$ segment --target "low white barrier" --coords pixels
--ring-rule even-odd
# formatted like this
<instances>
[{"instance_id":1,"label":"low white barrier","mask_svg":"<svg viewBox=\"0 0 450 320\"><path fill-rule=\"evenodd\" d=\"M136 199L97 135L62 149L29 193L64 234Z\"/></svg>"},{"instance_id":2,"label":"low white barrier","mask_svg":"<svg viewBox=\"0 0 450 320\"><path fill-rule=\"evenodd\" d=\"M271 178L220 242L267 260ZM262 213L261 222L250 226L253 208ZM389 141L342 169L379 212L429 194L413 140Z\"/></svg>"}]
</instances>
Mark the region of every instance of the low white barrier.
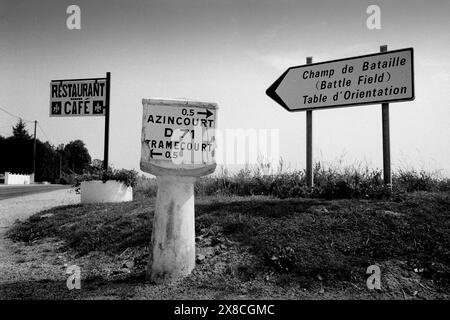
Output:
<instances>
[{"instance_id":1,"label":"low white barrier","mask_svg":"<svg viewBox=\"0 0 450 320\"><path fill-rule=\"evenodd\" d=\"M112 180L104 182L96 180L94 181L85 181L81 182L81 203L87 203L110 202L121 202L132 201L133 196L132 193L132 187L128 187L124 184L120 182Z\"/></svg>"},{"instance_id":2,"label":"low white barrier","mask_svg":"<svg viewBox=\"0 0 450 320\"><path fill-rule=\"evenodd\" d=\"M9 172L5 172L4 184L9 185L13 185L30 184L31 179L30 176L31 175L17 174L13 174Z\"/></svg>"}]
</instances>

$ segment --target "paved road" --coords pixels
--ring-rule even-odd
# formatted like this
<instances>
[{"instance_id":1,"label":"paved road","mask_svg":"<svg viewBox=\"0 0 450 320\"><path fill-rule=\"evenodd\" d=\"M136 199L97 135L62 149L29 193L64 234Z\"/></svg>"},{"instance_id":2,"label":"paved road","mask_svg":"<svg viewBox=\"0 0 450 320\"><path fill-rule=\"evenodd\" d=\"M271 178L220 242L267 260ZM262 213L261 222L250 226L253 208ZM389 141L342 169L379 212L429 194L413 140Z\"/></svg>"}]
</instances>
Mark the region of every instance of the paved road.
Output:
<instances>
[{"instance_id":1,"label":"paved road","mask_svg":"<svg viewBox=\"0 0 450 320\"><path fill-rule=\"evenodd\" d=\"M48 189L48 185L44 188L40 188L40 193L7 199L0 200L0 299L9 297L4 293L10 290L20 292L24 289L25 284L27 292L32 289L27 286L37 284L36 290L42 290L42 285L38 280L49 281L46 279L53 279L58 276L62 278L61 284L64 288L66 277L61 269L62 265L62 260L58 258L58 262L55 264L55 257L52 253L54 249L51 241L45 241L44 248L52 248L45 252L41 252L42 249L25 245L21 242L14 242L5 236L6 231L18 220L23 221L35 213L55 207L60 206L72 205L80 203L80 195L75 193L75 189L69 189L55 190L47 192L41 192ZM0 191L5 192L4 186L0 186ZM14 286L8 289L10 284L16 284L20 286ZM48 256L50 263L43 259ZM26 191L36 190L36 187ZM56 280L52 280L48 283L52 283Z\"/></svg>"},{"instance_id":2,"label":"paved road","mask_svg":"<svg viewBox=\"0 0 450 320\"><path fill-rule=\"evenodd\" d=\"M48 192L63 189L68 189L72 187L69 185L55 185L47 184L49 185L39 184L34 185L0 185L0 200L27 195L37 193Z\"/></svg>"}]
</instances>

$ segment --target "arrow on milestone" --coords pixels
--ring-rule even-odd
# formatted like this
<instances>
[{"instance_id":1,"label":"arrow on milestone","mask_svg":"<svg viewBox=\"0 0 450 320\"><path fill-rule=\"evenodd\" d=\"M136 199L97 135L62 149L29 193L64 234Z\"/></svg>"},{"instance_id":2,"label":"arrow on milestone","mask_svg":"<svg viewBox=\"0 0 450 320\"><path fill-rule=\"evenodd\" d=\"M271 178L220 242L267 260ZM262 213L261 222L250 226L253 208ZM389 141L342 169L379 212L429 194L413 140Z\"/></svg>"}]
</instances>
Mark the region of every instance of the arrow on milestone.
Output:
<instances>
[{"instance_id":1,"label":"arrow on milestone","mask_svg":"<svg viewBox=\"0 0 450 320\"><path fill-rule=\"evenodd\" d=\"M208 109L206 109L206 112L199 112L201 111L197 112L198 116L199 114L206 115L206 118L208 118L212 115L214 114Z\"/></svg>"},{"instance_id":2,"label":"arrow on milestone","mask_svg":"<svg viewBox=\"0 0 450 320\"><path fill-rule=\"evenodd\" d=\"M152 149L150 149L150 158L153 158L154 155L160 155L161 157L162 153L153 152L155 151Z\"/></svg>"}]
</instances>

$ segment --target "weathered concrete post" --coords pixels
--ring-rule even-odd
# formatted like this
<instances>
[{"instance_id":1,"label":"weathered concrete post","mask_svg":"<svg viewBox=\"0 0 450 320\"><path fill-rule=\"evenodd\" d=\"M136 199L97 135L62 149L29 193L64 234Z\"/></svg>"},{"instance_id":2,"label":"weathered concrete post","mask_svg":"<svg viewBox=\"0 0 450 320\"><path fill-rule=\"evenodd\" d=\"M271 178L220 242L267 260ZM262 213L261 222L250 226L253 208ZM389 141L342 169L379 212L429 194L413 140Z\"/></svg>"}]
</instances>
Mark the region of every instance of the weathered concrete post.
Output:
<instances>
[{"instance_id":1,"label":"weathered concrete post","mask_svg":"<svg viewBox=\"0 0 450 320\"><path fill-rule=\"evenodd\" d=\"M217 104L182 100L143 99L143 115L141 159L140 165L142 170L157 176L157 183L158 189L153 223L150 253L147 271L147 279L156 283L170 282L190 274L195 266L195 231L194 186L196 178L212 173L216 166L214 155Z\"/></svg>"},{"instance_id":2,"label":"weathered concrete post","mask_svg":"<svg viewBox=\"0 0 450 320\"><path fill-rule=\"evenodd\" d=\"M152 243L152 258L149 267L149 278L154 281L163 280L168 280L172 277L184 276L189 274L195 266L195 230L194 197L194 187L195 177L158 176L158 187L156 204L153 224Z\"/></svg>"}]
</instances>

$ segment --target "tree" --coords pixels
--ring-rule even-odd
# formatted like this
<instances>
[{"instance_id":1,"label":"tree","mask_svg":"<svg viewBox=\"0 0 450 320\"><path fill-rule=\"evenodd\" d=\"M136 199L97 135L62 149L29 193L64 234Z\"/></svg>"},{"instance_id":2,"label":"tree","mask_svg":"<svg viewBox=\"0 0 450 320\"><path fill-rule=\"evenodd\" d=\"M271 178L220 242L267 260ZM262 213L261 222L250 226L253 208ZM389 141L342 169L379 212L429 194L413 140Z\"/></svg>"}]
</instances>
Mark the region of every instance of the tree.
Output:
<instances>
[{"instance_id":1,"label":"tree","mask_svg":"<svg viewBox=\"0 0 450 320\"><path fill-rule=\"evenodd\" d=\"M13 131L13 136L14 138L31 139L31 136L26 129L26 125L21 118L19 120L16 125L12 127Z\"/></svg>"},{"instance_id":2,"label":"tree","mask_svg":"<svg viewBox=\"0 0 450 320\"><path fill-rule=\"evenodd\" d=\"M56 148L48 142L43 142L36 138L36 144L35 181L48 181L52 182L71 181L67 179L73 172L80 174L89 167L91 160L89 153L83 141L79 140L73 141L66 145L61 144ZM7 171L15 173L28 174L32 173L33 149L34 141L28 133L25 127L25 123L21 120L13 127L13 135L6 138L0 137L0 172L2 173ZM65 180L60 180L60 171Z\"/></svg>"},{"instance_id":3,"label":"tree","mask_svg":"<svg viewBox=\"0 0 450 320\"><path fill-rule=\"evenodd\" d=\"M52 182L59 178L59 159L58 155L53 146L46 142L44 143L37 138L36 155L36 170L35 177L36 181L48 181Z\"/></svg>"},{"instance_id":4,"label":"tree","mask_svg":"<svg viewBox=\"0 0 450 320\"><path fill-rule=\"evenodd\" d=\"M69 144L65 145L63 153L64 159L64 168L67 169L73 173L82 174L84 170L88 169L91 162L91 157L83 141L79 140L75 140L70 142Z\"/></svg>"}]
</instances>

